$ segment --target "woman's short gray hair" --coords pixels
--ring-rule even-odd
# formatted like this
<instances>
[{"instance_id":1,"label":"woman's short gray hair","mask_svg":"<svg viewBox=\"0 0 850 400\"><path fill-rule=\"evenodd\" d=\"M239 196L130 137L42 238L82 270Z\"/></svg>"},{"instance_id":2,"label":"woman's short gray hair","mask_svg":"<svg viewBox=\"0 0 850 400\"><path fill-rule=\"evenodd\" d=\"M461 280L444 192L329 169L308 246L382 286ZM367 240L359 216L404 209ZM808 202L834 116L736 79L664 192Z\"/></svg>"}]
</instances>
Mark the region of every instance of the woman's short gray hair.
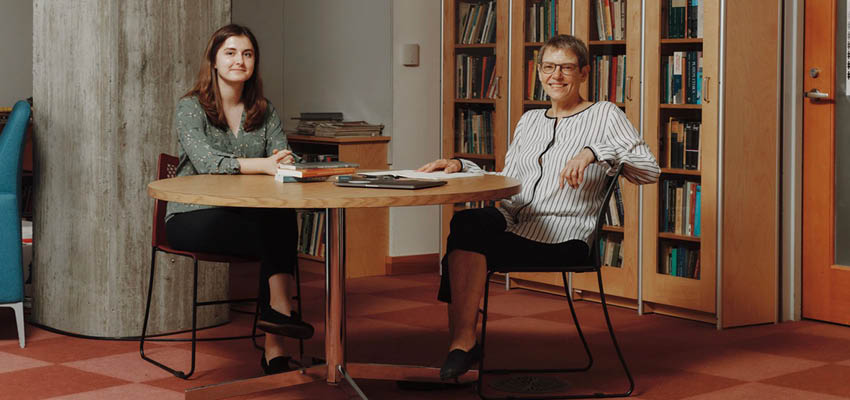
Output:
<instances>
[{"instance_id":1,"label":"woman's short gray hair","mask_svg":"<svg viewBox=\"0 0 850 400\"><path fill-rule=\"evenodd\" d=\"M589 64L588 63L588 49L585 43L580 39L570 35L561 34L552 37L546 41L540 49L537 61L538 64L542 63L543 57L546 50L551 49L555 49L568 50L574 53L578 59L578 65L580 69Z\"/></svg>"}]
</instances>

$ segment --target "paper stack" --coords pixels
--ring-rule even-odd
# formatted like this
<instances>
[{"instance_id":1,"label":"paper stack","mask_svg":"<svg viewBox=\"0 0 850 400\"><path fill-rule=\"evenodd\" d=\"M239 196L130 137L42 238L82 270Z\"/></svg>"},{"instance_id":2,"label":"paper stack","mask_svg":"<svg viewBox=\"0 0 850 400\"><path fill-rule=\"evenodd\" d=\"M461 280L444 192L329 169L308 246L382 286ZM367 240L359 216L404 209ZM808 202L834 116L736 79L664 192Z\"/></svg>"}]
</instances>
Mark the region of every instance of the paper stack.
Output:
<instances>
[{"instance_id":1,"label":"paper stack","mask_svg":"<svg viewBox=\"0 0 850 400\"><path fill-rule=\"evenodd\" d=\"M384 127L383 125L375 125L369 124L364 121L353 121L349 122L331 122L318 124L315 128L315 135L318 136L330 137L351 136L380 136Z\"/></svg>"}]
</instances>

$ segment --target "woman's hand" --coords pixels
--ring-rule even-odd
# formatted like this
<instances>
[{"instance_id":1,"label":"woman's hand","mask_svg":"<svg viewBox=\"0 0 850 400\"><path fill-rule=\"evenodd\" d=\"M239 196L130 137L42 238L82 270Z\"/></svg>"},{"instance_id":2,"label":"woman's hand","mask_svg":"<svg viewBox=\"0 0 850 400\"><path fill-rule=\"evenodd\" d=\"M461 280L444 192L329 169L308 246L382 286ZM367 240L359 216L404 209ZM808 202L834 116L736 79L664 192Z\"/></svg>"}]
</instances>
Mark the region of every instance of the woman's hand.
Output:
<instances>
[{"instance_id":1,"label":"woman's hand","mask_svg":"<svg viewBox=\"0 0 850 400\"><path fill-rule=\"evenodd\" d=\"M580 153L573 158L569 160L559 174L559 185L562 190L566 183L573 189L577 188L583 181L583 177L587 166L596 160L595 156L591 150L587 148L583 148Z\"/></svg>"},{"instance_id":2,"label":"woman's hand","mask_svg":"<svg viewBox=\"0 0 850 400\"><path fill-rule=\"evenodd\" d=\"M283 158L282 158L277 162L279 163L286 164L290 164L294 163L295 160L292 151L288 150L279 151L278 149L274 149L273 151L273 155L270 157L275 157L273 156L278 155L283 154Z\"/></svg>"},{"instance_id":3,"label":"woman's hand","mask_svg":"<svg viewBox=\"0 0 850 400\"><path fill-rule=\"evenodd\" d=\"M237 159L240 165L240 173L245 174L265 174L273 176L276 175L279 163L290 164L294 162L294 156L290 150L280 150L274 149L272 155L264 158L241 158Z\"/></svg>"},{"instance_id":4,"label":"woman's hand","mask_svg":"<svg viewBox=\"0 0 850 400\"><path fill-rule=\"evenodd\" d=\"M274 149L272 155L265 159L269 161L266 166L265 173L273 176L277 174L278 164L291 164L294 162L294 158L290 150L280 150Z\"/></svg>"},{"instance_id":5,"label":"woman's hand","mask_svg":"<svg viewBox=\"0 0 850 400\"><path fill-rule=\"evenodd\" d=\"M452 173L461 171L463 167L461 162L456 159L439 159L426 164L418 169L417 168L417 172L431 172L441 170L447 173Z\"/></svg>"}]
</instances>

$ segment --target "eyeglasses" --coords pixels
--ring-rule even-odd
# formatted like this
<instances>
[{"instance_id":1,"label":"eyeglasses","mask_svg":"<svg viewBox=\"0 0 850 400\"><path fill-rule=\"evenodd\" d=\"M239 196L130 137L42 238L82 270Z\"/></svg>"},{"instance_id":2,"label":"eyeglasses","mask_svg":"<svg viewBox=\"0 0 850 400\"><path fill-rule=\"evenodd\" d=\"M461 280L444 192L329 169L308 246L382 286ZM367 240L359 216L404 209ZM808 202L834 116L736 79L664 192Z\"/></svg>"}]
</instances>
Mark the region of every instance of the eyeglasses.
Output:
<instances>
[{"instance_id":1,"label":"eyeglasses","mask_svg":"<svg viewBox=\"0 0 850 400\"><path fill-rule=\"evenodd\" d=\"M556 68L560 68L561 73L565 75L569 75L574 74L578 72L579 68L577 64L570 63L564 64L557 64L544 62L539 64L542 72L546 74L552 74L555 72Z\"/></svg>"}]
</instances>

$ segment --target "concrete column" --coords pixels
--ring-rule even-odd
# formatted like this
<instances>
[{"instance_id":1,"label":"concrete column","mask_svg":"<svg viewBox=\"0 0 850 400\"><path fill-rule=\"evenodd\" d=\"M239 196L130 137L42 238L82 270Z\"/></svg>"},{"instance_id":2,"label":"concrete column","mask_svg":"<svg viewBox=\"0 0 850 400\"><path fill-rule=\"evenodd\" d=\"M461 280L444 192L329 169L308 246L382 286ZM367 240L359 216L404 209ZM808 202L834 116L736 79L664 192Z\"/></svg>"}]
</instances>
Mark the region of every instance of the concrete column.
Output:
<instances>
[{"instance_id":1,"label":"concrete column","mask_svg":"<svg viewBox=\"0 0 850 400\"><path fill-rule=\"evenodd\" d=\"M177 144L173 123L176 100L193 85L208 37L214 30L230 21L231 0L141 0L135 1L91 0L71 1L33 0L33 83L35 139L34 257L33 278L34 301L32 319L39 323L66 331L95 336L136 336L141 332L149 270L153 201L146 193L146 184L155 179L157 155L162 152L176 154ZM159 256L150 328L152 333L185 329L191 327L191 261L181 257ZM228 289L227 265L201 265L199 299L226 298ZM228 319L226 306L201 308L199 327L223 322Z\"/></svg>"}]
</instances>

